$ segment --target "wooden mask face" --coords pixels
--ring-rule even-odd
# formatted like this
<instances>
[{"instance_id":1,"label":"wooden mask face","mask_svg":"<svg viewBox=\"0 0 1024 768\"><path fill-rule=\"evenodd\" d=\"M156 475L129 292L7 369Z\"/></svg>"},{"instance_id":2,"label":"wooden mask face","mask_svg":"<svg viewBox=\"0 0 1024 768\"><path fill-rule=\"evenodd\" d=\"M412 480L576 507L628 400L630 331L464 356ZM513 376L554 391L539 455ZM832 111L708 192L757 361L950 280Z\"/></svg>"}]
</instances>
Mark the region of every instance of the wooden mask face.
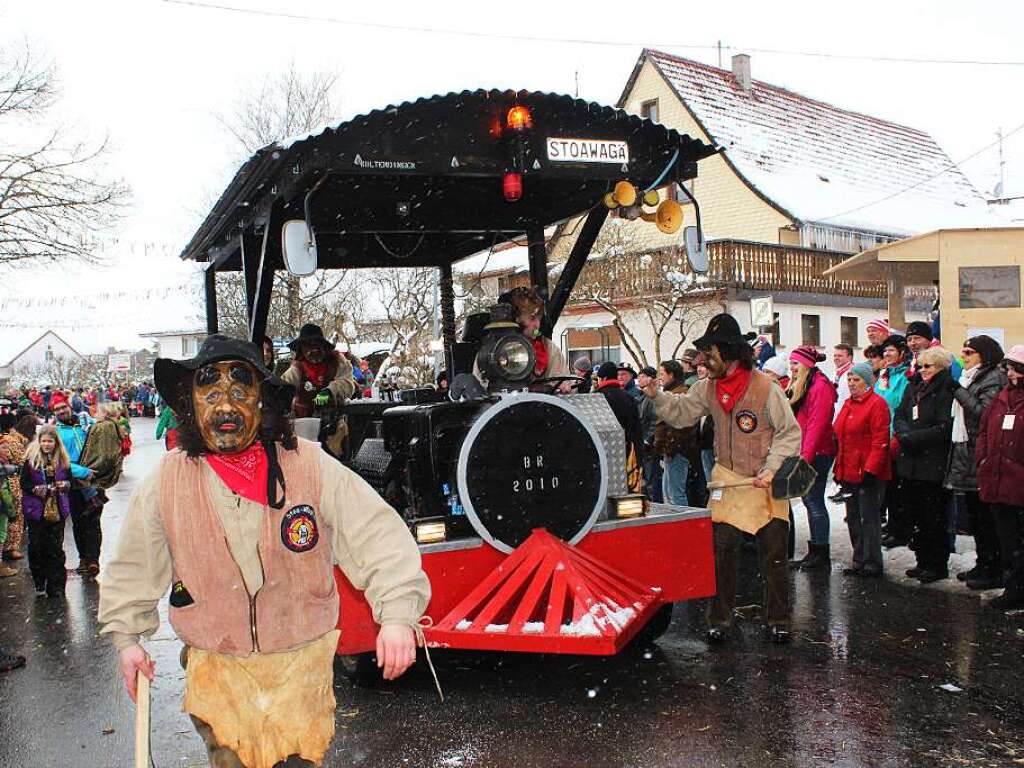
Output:
<instances>
[{"instance_id":1,"label":"wooden mask face","mask_svg":"<svg viewBox=\"0 0 1024 768\"><path fill-rule=\"evenodd\" d=\"M208 448L215 453L235 453L246 449L254 442L260 425L261 416L260 409L261 377L253 366L243 361L229 360L209 364L199 369L195 374L192 398L198 428Z\"/></svg>"}]
</instances>

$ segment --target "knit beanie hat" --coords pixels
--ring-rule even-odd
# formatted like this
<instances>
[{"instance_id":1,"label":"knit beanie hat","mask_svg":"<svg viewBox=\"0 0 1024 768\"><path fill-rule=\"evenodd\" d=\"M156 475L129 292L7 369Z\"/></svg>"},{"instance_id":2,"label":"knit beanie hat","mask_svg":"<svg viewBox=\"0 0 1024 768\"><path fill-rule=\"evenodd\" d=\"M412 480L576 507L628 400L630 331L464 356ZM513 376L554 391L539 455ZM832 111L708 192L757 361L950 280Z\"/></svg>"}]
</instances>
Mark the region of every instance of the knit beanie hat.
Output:
<instances>
[{"instance_id":1,"label":"knit beanie hat","mask_svg":"<svg viewBox=\"0 0 1024 768\"><path fill-rule=\"evenodd\" d=\"M863 380L868 386L873 386L875 379L874 372L871 365L866 362L861 362L854 365L849 369L848 374L852 374Z\"/></svg>"},{"instance_id":2,"label":"knit beanie hat","mask_svg":"<svg viewBox=\"0 0 1024 768\"><path fill-rule=\"evenodd\" d=\"M891 346L895 348L903 354L908 353L908 347L904 336L897 334L892 334L879 345L883 351L887 347Z\"/></svg>"},{"instance_id":3,"label":"knit beanie hat","mask_svg":"<svg viewBox=\"0 0 1024 768\"><path fill-rule=\"evenodd\" d=\"M815 367L818 362L822 362L826 359L825 355L814 348L810 346L799 346L790 353L790 360L806 365L808 367Z\"/></svg>"},{"instance_id":4,"label":"knit beanie hat","mask_svg":"<svg viewBox=\"0 0 1024 768\"><path fill-rule=\"evenodd\" d=\"M765 362L762 369L763 371L773 373L781 378L787 378L791 375L786 358L776 355Z\"/></svg>"},{"instance_id":5,"label":"knit beanie hat","mask_svg":"<svg viewBox=\"0 0 1024 768\"><path fill-rule=\"evenodd\" d=\"M874 319L868 322L867 327L867 332L878 331L883 332L889 335L891 331L887 322L882 319Z\"/></svg>"},{"instance_id":6,"label":"knit beanie hat","mask_svg":"<svg viewBox=\"0 0 1024 768\"><path fill-rule=\"evenodd\" d=\"M908 324L905 336L919 336L931 341L933 338L933 334L930 326L928 323L921 321L915 321Z\"/></svg>"},{"instance_id":7,"label":"knit beanie hat","mask_svg":"<svg viewBox=\"0 0 1024 768\"><path fill-rule=\"evenodd\" d=\"M597 368L597 378L600 380L616 379L618 370L617 366L612 362L604 362Z\"/></svg>"},{"instance_id":8,"label":"knit beanie hat","mask_svg":"<svg viewBox=\"0 0 1024 768\"><path fill-rule=\"evenodd\" d=\"M988 366L998 364L1003 358L1004 352L999 342L987 335L979 335L969 338L964 346L979 353L982 359L982 365Z\"/></svg>"},{"instance_id":9,"label":"knit beanie hat","mask_svg":"<svg viewBox=\"0 0 1024 768\"><path fill-rule=\"evenodd\" d=\"M584 356L576 359L573 365L575 370L590 372L592 369L592 363L589 357Z\"/></svg>"},{"instance_id":10,"label":"knit beanie hat","mask_svg":"<svg viewBox=\"0 0 1024 768\"><path fill-rule=\"evenodd\" d=\"M1024 345L1014 345L1006 354L1004 360L1010 362L1017 364L1019 366L1024 366Z\"/></svg>"}]
</instances>

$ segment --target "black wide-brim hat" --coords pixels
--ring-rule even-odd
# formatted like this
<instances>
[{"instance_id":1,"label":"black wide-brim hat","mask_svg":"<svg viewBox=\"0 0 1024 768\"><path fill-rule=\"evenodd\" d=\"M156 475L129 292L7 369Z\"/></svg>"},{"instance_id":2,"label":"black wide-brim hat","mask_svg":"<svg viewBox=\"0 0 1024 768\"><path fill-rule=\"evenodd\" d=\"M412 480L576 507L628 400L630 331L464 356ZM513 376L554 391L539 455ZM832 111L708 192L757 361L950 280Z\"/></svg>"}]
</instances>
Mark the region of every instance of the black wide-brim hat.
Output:
<instances>
[{"instance_id":1,"label":"black wide-brim hat","mask_svg":"<svg viewBox=\"0 0 1024 768\"><path fill-rule=\"evenodd\" d=\"M293 351L297 351L301 344L307 342L311 342L320 343L325 349L334 350L334 345L325 338L322 328L314 323L306 323L301 328L298 337L288 343L288 347Z\"/></svg>"},{"instance_id":2,"label":"black wide-brim hat","mask_svg":"<svg viewBox=\"0 0 1024 768\"><path fill-rule=\"evenodd\" d=\"M190 359L178 360L167 358L158 358L154 365L154 383L162 399L176 414L180 415L192 409L191 394L195 372L208 364L232 360L243 361L253 366L264 378L261 385L264 407L287 410L294 395L294 388L276 376L265 367L259 348L253 343L219 334L212 334L203 341L196 356Z\"/></svg>"},{"instance_id":3,"label":"black wide-brim hat","mask_svg":"<svg viewBox=\"0 0 1024 768\"><path fill-rule=\"evenodd\" d=\"M756 333L750 332L745 334L741 332L739 325L734 317L722 312L711 319L704 334L693 342L696 349L709 349L712 345L723 344L739 344L748 343L756 337Z\"/></svg>"}]
</instances>

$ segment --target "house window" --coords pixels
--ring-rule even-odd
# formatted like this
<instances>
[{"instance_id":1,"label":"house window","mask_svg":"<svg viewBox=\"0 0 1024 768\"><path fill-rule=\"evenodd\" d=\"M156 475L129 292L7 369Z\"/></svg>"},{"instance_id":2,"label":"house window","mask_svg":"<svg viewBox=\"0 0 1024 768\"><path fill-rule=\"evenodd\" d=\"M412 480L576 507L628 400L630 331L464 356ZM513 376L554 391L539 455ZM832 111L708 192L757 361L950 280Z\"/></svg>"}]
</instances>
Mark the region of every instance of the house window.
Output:
<instances>
[{"instance_id":1,"label":"house window","mask_svg":"<svg viewBox=\"0 0 1024 768\"><path fill-rule=\"evenodd\" d=\"M840 316L840 342L854 348L859 347L858 340L858 317Z\"/></svg>"},{"instance_id":2,"label":"house window","mask_svg":"<svg viewBox=\"0 0 1024 768\"><path fill-rule=\"evenodd\" d=\"M1009 308L1021 307L1021 279L1019 266L997 266L995 267L960 267L959 272L959 306L963 309Z\"/></svg>"},{"instance_id":3,"label":"house window","mask_svg":"<svg viewBox=\"0 0 1024 768\"><path fill-rule=\"evenodd\" d=\"M801 314L802 345L820 347L820 316L815 314Z\"/></svg>"},{"instance_id":4,"label":"house window","mask_svg":"<svg viewBox=\"0 0 1024 768\"><path fill-rule=\"evenodd\" d=\"M651 120L653 122L659 122L659 112L658 99L653 99L655 100L646 101L641 104L640 113L643 118Z\"/></svg>"},{"instance_id":5,"label":"house window","mask_svg":"<svg viewBox=\"0 0 1024 768\"><path fill-rule=\"evenodd\" d=\"M55 356L51 346L48 346L44 353L44 359L46 362L50 362L54 360Z\"/></svg>"}]
</instances>

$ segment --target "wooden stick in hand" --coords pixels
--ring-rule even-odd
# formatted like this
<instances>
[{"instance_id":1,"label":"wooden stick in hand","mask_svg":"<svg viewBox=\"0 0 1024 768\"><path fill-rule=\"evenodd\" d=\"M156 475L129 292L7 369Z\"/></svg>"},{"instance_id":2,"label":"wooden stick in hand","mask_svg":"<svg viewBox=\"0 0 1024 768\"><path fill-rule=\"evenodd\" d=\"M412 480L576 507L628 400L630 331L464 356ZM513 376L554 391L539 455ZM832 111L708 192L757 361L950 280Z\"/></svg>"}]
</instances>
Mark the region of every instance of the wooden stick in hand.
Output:
<instances>
[{"instance_id":1,"label":"wooden stick in hand","mask_svg":"<svg viewBox=\"0 0 1024 768\"><path fill-rule=\"evenodd\" d=\"M136 680L137 687L136 704L135 735L135 759L134 764L135 768L149 768L150 713L150 681L139 669Z\"/></svg>"}]
</instances>

